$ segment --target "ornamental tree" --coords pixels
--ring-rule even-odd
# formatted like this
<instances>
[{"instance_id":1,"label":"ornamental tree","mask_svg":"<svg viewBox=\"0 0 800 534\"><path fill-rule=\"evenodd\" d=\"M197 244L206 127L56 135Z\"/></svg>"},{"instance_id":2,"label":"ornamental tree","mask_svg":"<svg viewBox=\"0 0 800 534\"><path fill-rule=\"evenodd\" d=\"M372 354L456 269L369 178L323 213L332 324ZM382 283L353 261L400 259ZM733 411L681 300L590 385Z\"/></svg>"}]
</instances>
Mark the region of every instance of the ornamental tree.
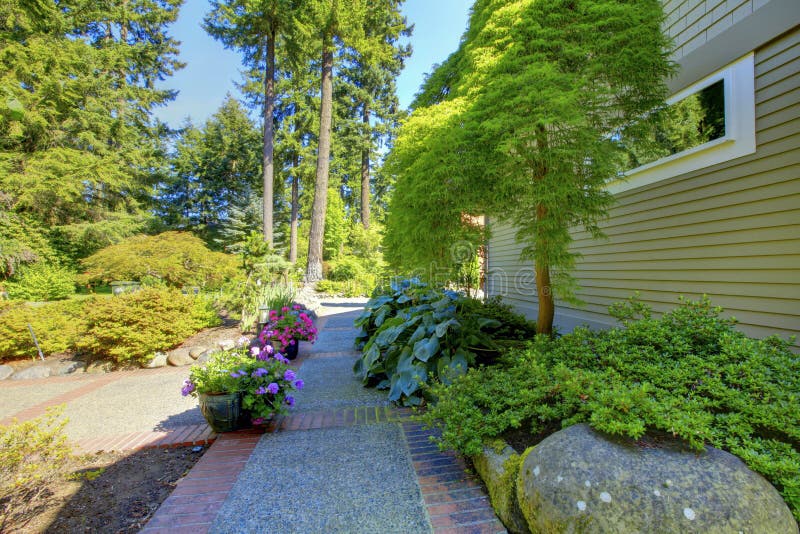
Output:
<instances>
[{"instance_id":1,"label":"ornamental tree","mask_svg":"<svg viewBox=\"0 0 800 534\"><path fill-rule=\"evenodd\" d=\"M569 249L571 227L581 227L596 237L602 236L598 223L605 216L613 200L604 185L618 176L622 152L616 131L640 122L647 112L663 104L666 93L665 78L673 70L668 58L668 41L659 28L663 17L659 0L478 0L473 8L470 25L458 51L428 79L419 96L415 113L400 132L391 166L397 177L396 196L405 202L393 203L390 217L413 229L415 218L436 225L420 207L432 193L448 215L447 224L465 226L463 214L484 213L499 221L508 221L516 227L523 258L534 261L538 302L537 331L551 334L554 315L554 290L562 299L574 299L574 282L569 273L578 255ZM389 257L403 257L411 251L401 245ZM419 241L426 241L427 226L415 230Z\"/></svg>"}]
</instances>

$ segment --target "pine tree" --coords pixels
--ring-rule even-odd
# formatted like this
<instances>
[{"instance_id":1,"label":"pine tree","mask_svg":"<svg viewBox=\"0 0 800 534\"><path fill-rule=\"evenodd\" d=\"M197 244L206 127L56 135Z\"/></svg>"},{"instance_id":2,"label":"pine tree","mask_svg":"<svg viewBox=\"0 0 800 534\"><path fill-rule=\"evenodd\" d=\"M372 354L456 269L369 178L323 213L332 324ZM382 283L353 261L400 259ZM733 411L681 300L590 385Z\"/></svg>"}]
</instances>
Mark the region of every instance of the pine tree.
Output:
<instances>
[{"instance_id":1,"label":"pine tree","mask_svg":"<svg viewBox=\"0 0 800 534\"><path fill-rule=\"evenodd\" d=\"M263 232L265 241L272 247L274 243L273 229L274 179L274 130L276 66L276 40L287 35L291 28L294 5L291 0L212 0L210 13L205 17L204 26L207 32L224 43L226 47L241 51L244 55L244 64L263 73Z\"/></svg>"}]
</instances>

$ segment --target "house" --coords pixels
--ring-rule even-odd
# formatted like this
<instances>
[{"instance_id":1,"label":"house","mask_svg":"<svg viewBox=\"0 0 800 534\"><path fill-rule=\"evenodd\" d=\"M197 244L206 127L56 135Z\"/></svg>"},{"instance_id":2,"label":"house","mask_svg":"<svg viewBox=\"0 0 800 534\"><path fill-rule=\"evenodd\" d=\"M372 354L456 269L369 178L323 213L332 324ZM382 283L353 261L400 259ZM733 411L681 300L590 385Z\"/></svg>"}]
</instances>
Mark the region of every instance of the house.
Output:
<instances>
[{"instance_id":1,"label":"house","mask_svg":"<svg viewBox=\"0 0 800 534\"><path fill-rule=\"evenodd\" d=\"M762 337L774 333L800 336L800 0L663 0L666 19L664 30L674 39L674 58L680 70L669 82L672 103L706 91L716 91L720 113L724 113L724 128L716 138L630 170L625 181L608 184L617 201L603 227L608 240L594 240L585 231L573 230L573 250L583 254L574 273L581 288L576 295L586 303L582 307L557 301L555 324L562 333L581 323L600 328L615 324L606 309L611 303L630 297L635 292L657 312L676 307L679 295L696 298L704 293L738 320L740 328L751 336ZM522 246L515 242L513 228L489 222L492 233L487 249L487 294L499 296L530 317L536 317L537 305L532 264L518 259Z\"/></svg>"}]
</instances>

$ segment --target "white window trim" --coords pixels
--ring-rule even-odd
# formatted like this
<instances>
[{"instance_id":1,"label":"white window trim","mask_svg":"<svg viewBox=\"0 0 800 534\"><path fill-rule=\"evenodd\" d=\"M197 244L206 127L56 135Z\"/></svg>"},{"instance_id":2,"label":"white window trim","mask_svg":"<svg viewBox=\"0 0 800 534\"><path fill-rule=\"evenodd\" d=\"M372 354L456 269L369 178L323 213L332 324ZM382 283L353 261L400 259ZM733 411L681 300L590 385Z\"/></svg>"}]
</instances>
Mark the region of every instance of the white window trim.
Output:
<instances>
[{"instance_id":1,"label":"white window trim","mask_svg":"<svg viewBox=\"0 0 800 534\"><path fill-rule=\"evenodd\" d=\"M651 184L656 182L754 153L756 149L755 128L755 120L754 53L752 52L671 96L666 103L672 104L719 81L724 79L725 95L725 136L670 156L655 161L626 172L626 178L610 182L607 187L608 191L614 194Z\"/></svg>"}]
</instances>

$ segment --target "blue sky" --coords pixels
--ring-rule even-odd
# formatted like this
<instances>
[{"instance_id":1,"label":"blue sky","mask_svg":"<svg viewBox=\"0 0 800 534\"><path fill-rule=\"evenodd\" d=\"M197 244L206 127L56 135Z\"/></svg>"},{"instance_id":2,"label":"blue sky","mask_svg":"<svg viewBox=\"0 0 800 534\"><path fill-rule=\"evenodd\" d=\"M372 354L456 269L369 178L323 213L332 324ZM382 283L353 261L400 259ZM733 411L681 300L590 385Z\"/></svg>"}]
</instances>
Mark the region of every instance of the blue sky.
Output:
<instances>
[{"instance_id":1,"label":"blue sky","mask_svg":"<svg viewBox=\"0 0 800 534\"><path fill-rule=\"evenodd\" d=\"M188 65L161 85L179 91L178 97L166 106L156 110L156 116L177 128L188 115L198 125L215 112L228 92L239 96L234 83L240 80L241 58L236 52L228 50L205 33L200 26L203 17L208 10L208 2L204 0L186 0L171 34L181 42L180 59ZM433 64L441 62L455 50L466 27L470 8L474 0L406 0L403 11L409 22L415 26L410 42L414 51L398 81L398 96L402 106L407 108L424 79L424 74L430 72Z\"/></svg>"}]
</instances>

